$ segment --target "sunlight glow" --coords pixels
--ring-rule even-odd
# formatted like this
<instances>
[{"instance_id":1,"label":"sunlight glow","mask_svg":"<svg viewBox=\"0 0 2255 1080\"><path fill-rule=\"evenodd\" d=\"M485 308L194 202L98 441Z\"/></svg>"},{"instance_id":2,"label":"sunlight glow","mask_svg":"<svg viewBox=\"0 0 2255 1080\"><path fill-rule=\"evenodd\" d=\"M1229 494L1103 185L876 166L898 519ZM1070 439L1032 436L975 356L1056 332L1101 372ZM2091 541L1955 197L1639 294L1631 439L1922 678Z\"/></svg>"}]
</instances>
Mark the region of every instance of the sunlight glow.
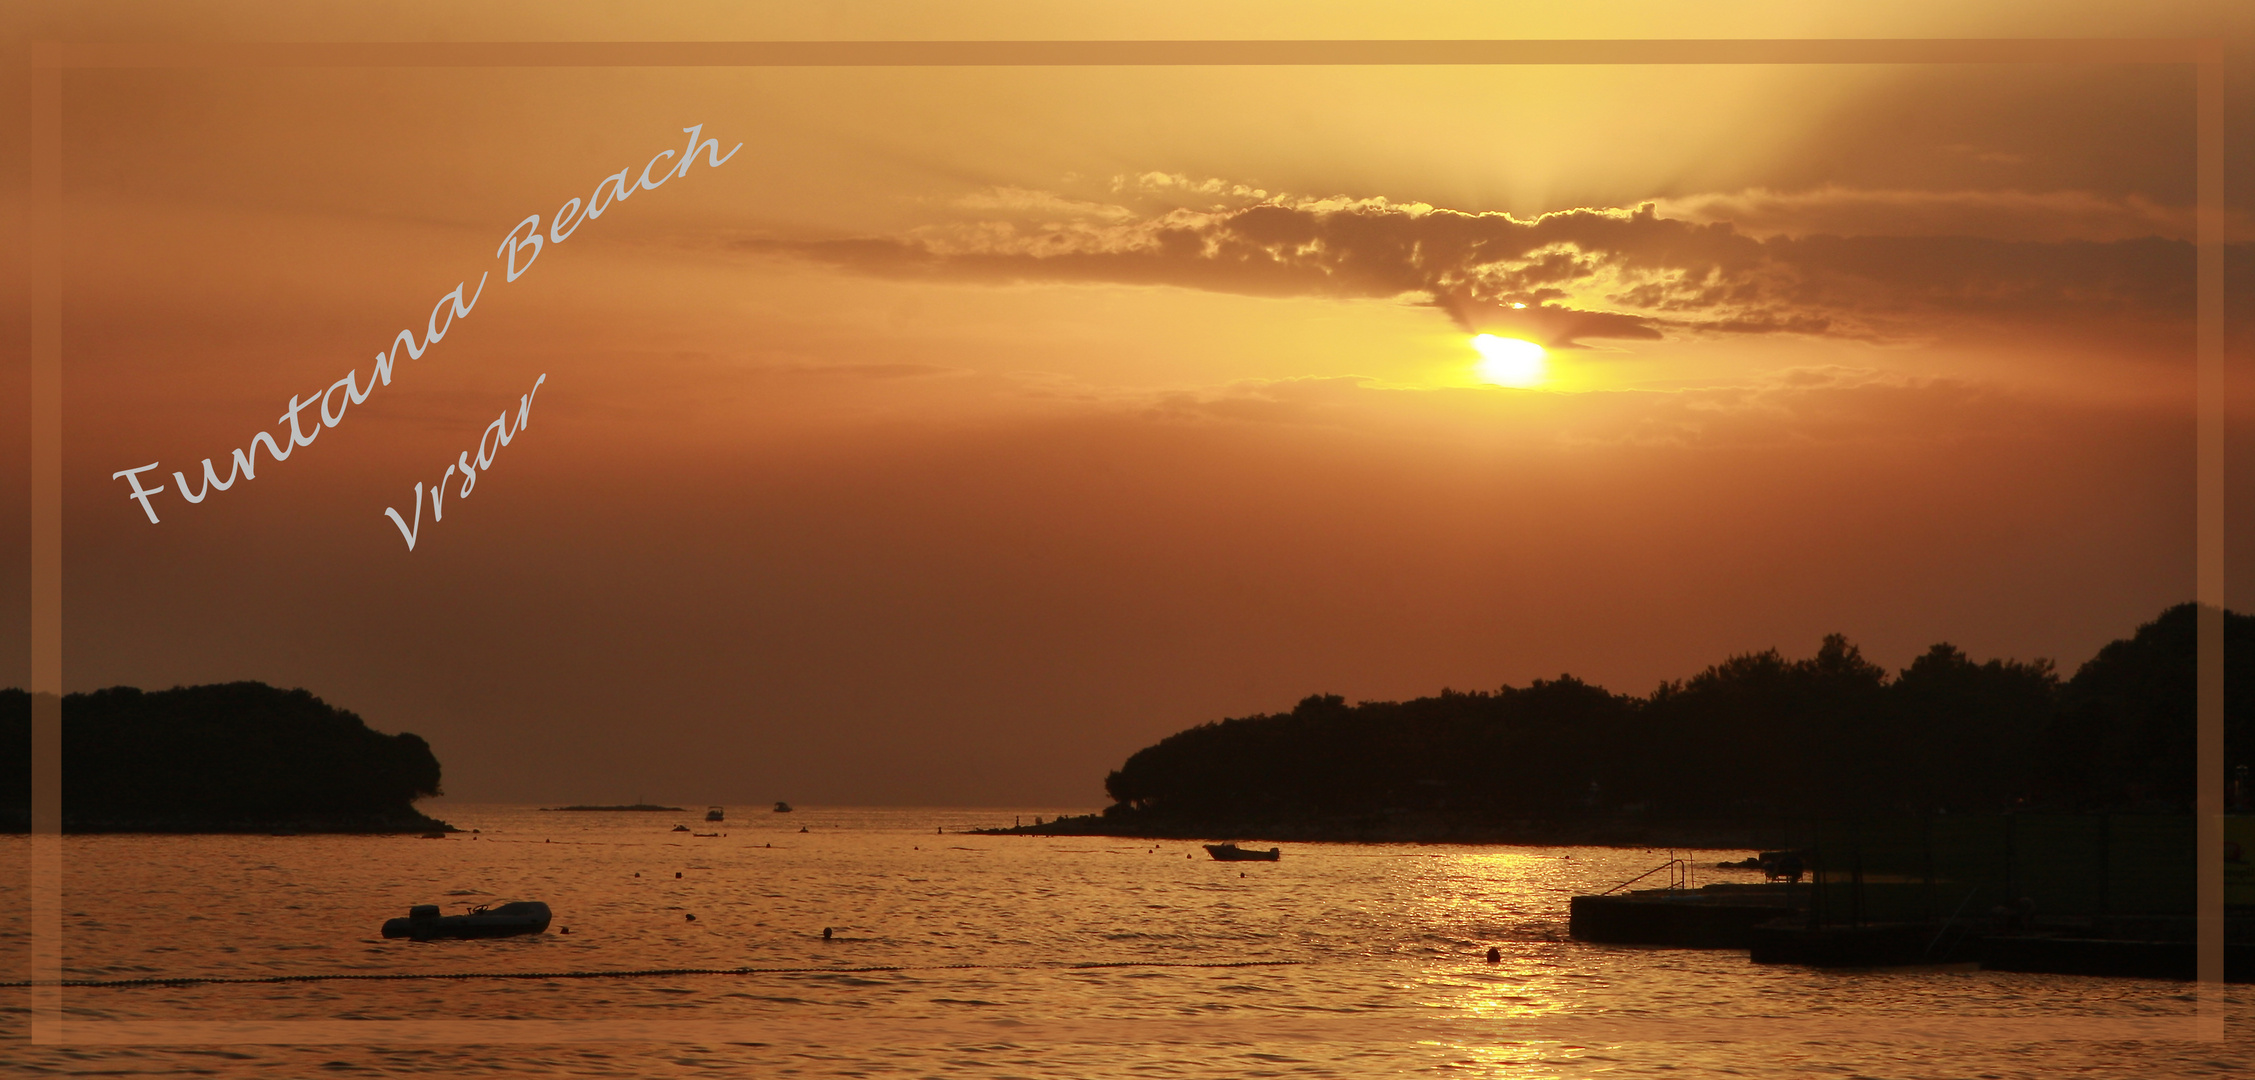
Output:
<instances>
[{"instance_id":1,"label":"sunlight glow","mask_svg":"<svg viewBox=\"0 0 2255 1080\"><path fill-rule=\"evenodd\" d=\"M1520 339L1502 338L1483 333L1472 337L1471 345L1483 357L1475 366L1481 380L1495 385L1521 388L1539 385L1545 379L1545 351L1540 345Z\"/></svg>"}]
</instances>

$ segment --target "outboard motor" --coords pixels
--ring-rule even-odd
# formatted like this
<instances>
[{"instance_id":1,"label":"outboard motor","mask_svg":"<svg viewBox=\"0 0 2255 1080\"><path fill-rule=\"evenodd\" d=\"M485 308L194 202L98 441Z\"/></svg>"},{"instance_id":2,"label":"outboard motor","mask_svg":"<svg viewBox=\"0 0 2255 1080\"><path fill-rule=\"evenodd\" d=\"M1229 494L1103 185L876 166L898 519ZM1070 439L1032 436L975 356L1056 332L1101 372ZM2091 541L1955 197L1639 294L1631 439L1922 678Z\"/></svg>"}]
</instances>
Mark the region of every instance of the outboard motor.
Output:
<instances>
[{"instance_id":1,"label":"outboard motor","mask_svg":"<svg viewBox=\"0 0 2255 1080\"><path fill-rule=\"evenodd\" d=\"M383 937L390 938L409 937L428 938L440 924L441 908L434 904L412 905L407 917L387 920L380 929Z\"/></svg>"}]
</instances>

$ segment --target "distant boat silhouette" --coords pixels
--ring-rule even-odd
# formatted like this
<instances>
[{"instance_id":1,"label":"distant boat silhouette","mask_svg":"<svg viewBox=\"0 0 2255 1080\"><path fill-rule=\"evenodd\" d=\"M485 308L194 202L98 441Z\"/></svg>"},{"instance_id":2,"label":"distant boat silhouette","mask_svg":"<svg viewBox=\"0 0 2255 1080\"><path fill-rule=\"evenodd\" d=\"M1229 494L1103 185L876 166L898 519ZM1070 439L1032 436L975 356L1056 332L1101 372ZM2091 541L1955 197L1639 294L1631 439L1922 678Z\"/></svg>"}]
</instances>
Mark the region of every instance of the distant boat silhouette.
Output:
<instances>
[{"instance_id":1,"label":"distant boat silhouette","mask_svg":"<svg viewBox=\"0 0 2255 1080\"><path fill-rule=\"evenodd\" d=\"M1202 845L1216 861L1280 861L1280 849L1273 847L1265 851L1244 849L1233 844L1212 844Z\"/></svg>"},{"instance_id":2,"label":"distant boat silhouette","mask_svg":"<svg viewBox=\"0 0 2255 1080\"><path fill-rule=\"evenodd\" d=\"M706 822L719 822L724 820L724 815L723 808L719 806L710 806L705 815Z\"/></svg>"},{"instance_id":3,"label":"distant boat silhouette","mask_svg":"<svg viewBox=\"0 0 2255 1080\"><path fill-rule=\"evenodd\" d=\"M677 832L686 832L691 831L689 827L685 825L677 825L670 831Z\"/></svg>"},{"instance_id":4,"label":"distant boat silhouette","mask_svg":"<svg viewBox=\"0 0 2255 1080\"><path fill-rule=\"evenodd\" d=\"M781 813L786 813L793 812L793 809L788 802L778 801L774 805L774 812Z\"/></svg>"}]
</instances>

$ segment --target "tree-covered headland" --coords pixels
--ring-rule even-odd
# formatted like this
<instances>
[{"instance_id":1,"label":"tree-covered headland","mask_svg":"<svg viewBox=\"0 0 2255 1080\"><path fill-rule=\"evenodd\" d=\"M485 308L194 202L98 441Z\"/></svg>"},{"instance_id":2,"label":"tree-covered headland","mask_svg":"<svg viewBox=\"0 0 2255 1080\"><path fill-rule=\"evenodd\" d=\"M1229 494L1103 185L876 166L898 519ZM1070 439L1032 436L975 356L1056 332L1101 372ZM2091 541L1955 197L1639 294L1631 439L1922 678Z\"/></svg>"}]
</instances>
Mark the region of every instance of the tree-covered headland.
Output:
<instances>
[{"instance_id":1,"label":"tree-covered headland","mask_svg":"<svg viewBox=\"0 0 2255 1080\"><path fill-rule=\"evenodd\" d=\"M1066 819L1057 831L1323 839L1488 839L1571 842L1740 843L1784 823L1860 814L1992 813L2015 810L2090 812L2190 812L2195 791L2195 607L2171 608L2062 678L2048 661L1977 660L1939 643L1897 673L1868 662L1844 636L1828 636L1813 656L1791 660L1775 650L1735 656L1638 698L1566 677L1515 687L1348 705L1339 695L1310 695L1288 712L1227 719L1186 730L1136 752L1105 780L1114 805L1100 818ZM2255 616L2226 615L2228 763L2255 761Z\"/></svg>"},{"instance_id":2,"label":"tree-covered headland","mask_svg":"<svg viewBox=\"0 0 2255 1080\"><path fill-rule=\"evenodd\" d=\"M305 690L282 690L256 681L145 692L128 686L68 695L61 702L63 826L68 831L230 832L235 831L418 831L446 827L414 810L414 799L440 792L440 766L424 739L409 733L389 735L372 730L354 713L331 706ZM19 832L29 828L31 699L23 690L0 690L0 827Z\"/></svg>"}]
</instances>

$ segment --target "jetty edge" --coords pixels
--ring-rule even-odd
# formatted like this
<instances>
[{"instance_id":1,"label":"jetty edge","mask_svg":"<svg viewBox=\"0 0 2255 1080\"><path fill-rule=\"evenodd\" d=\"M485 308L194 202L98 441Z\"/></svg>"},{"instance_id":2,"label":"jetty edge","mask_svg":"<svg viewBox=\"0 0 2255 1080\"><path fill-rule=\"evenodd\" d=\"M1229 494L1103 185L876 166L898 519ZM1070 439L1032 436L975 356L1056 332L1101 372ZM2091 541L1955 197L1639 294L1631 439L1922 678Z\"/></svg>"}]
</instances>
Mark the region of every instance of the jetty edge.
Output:
<instances>
[{"instance_id":1,"label":"jetty edge","mask_svg":"<svg viewBox=\"0 0 2255 1080\"><path fill-rule=\"evenodd\" d=\"M1806 859L1810 881L1691 885L1693 868L1680 858L1653 870L1669 872L1668 886L1629 890L1619 887L1570 900L1570 937L1593 944L1744 950L1751 962L1842 969L1968 964L1986 970L2190 981L2197 977L2198 930L2193 902L2195 821L2185 815L2079 815L2030 813L1974 819L1900 817L1824 823L1817 844L1793 855ZM2226 914L2222 928L2226 982L2255 982L2255 875L2228 862ZM2255 815L2227 815L2226 844L2255 848Z\"/></svg>"}]
</instances>

